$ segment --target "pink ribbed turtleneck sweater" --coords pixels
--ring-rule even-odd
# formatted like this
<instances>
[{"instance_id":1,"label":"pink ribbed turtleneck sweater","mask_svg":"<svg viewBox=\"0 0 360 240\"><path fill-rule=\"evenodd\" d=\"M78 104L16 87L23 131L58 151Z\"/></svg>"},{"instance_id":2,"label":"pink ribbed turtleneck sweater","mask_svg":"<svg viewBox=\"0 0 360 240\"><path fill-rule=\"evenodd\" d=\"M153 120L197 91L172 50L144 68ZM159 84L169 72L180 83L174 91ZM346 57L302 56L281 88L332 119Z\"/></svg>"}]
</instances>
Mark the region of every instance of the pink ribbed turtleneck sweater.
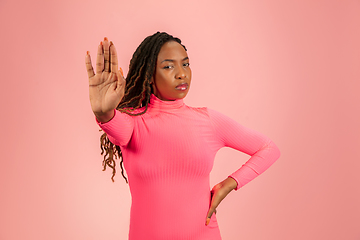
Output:
<instances>
[{"instance_id":1,"label":"pink ribbed turtleneck sweater","mask_svg":"<svg viewBox=\"0 0 360 240\"><path fill-rule=\"evenodd\" d=\"M279 156L279 151L272 141L258 133L242 126L233 120L213 110L206 108L195 108L185 105L182 99L171 101L163 101L152 95L146 114L136 116L132 116L116 111L113 119L106 123L99 123L100 127L106 132L110 140L115 144L120 146L124 157L124 164L128 177L132 200L129 237L130 240L217 240L221 238L215 215L213 213L209 226L204 226L210 201L210 192L209 175L212 168L216 151L225 146L233 148L250 155L250 159L239 169L230 175L238 182L237 190L241 187L266 170Z\"/></svg>"}]
</instances>

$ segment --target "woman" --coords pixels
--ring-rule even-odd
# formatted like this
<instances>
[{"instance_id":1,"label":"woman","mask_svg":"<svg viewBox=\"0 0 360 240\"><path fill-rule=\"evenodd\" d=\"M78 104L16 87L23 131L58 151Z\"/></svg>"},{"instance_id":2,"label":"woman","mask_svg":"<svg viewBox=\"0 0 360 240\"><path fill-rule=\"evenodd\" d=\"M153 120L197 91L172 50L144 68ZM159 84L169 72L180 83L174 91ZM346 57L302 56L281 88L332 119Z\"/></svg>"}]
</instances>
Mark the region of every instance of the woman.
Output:
<instances>
[{"instance_id":1,"label":"woman","mask_svg":"<svg viewBox=\"0 0 360 240\"><path fill-rule=\"evenodd\" d=\"M101 139L104 156L104 169L109 165L113 170L113 178L115 173L115 157L122 158L128 177L132 199L129 240L155 240L170 239L217 240L221 238L215 215L217 206L233 189L237 190L267 169L279 156L279 150L272 141L260 134L244 127L218 112L205 108L193 108L184 104L183 99L188 93L191 82L191 71L186 50L179 39L165 33L158 32L143 41L133 55L126 81L118 67L116 50L114 45L105 38L98 48L95 74L88 51L86 58L86 63L89 79L90 103L99 125L105 133ZM239 169L210 191L209 178L216 152L225 145L251 155L250 159Z\"/></svg>"}]
</instances>

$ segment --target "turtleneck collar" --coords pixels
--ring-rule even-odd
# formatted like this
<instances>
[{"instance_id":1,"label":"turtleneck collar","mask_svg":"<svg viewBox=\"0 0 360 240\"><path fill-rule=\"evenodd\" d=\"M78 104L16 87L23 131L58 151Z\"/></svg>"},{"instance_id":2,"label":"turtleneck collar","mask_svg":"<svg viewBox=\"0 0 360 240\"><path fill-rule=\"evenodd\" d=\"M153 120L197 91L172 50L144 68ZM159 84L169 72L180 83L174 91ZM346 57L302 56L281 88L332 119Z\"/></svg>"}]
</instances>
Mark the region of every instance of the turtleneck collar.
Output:
<instances>
[{"instance_id":1,"label":"turtleneck collar","mask_svg":"<svg viewBox=\"0 0 360 240\"><path fill-rule=\"evenodd\" d=\"M173 101L165 101L161 100L158 98L153 94L151 94L150 99L149 107L155 109L159 109L167 110L174 109L178 109L184 106L185 105L183 101L183 99L177 99Z\"/></svg>"}]
</instances>

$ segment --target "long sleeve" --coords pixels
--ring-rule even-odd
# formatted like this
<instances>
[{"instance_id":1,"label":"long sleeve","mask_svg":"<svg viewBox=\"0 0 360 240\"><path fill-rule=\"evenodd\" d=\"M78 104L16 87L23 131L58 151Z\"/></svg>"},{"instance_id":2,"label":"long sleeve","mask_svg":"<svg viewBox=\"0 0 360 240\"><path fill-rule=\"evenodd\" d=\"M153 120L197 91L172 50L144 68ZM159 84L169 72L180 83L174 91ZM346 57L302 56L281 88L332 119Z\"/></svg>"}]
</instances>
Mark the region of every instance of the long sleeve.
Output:
<instances>
[{"instance_id":1,"label":"long sleeve","mask_svg":"<svg viewBox=\"0 0 360 240\"><path fill-rule=\"evenodd\" d=\"M152 94L147 111L143 114L138 116L132 116L119 112L115 112L115 117L106 123L99 123L100 127L106 132L113 143L120 145L124 162L124 167L128 175L131 200L129 239L134 240L152 239L163 240L169 239L176 240L220 240L221 236L215 214L213 214L208 227L204 223L205 217L209 209L210 195L210 175L216 154L220 148L227 146L251 155L250 159L237 171L230 176L238 182L238 188L244 185L266 169L278 158L279 152L275 145L266 137L242 126L224 115L206 108L194 108L185 105L181 98L174 101L162 101ZM144 214L149 217L144 219Z\"/></svg>"},{"instance_id":2,"label":"long sleeve","mask_svg":"<svg viewBox=\"0 0 360 240\"><path fill-rule=\"evenodd\" d=\"M131 138L134 128L134 121L132 117L125 113L122 113L116 110L115 109L115 114L113 118L108 122L104 123L97 122L100 127L107 135L110 141L114 144L120 146L126 146Z\"/></svg>"},{"instance_id":3,"label":"long sleeve","mask_svg":"<svg viewBox=\"0 0 360 240\"><path fill-rule=\"evenodd\" d=\"M223 144L225 146L230 147L245 153L251 156L249 160L240 168L229 176L237 181L238 184L236 190L237 190L249 182L269 168L280 156L280 152L278 148L270 139L255 131L244 127L230 118L220 113L210 109L208 109L209 116L215 129L216 135Z\"/></svg>"}]
</instances>

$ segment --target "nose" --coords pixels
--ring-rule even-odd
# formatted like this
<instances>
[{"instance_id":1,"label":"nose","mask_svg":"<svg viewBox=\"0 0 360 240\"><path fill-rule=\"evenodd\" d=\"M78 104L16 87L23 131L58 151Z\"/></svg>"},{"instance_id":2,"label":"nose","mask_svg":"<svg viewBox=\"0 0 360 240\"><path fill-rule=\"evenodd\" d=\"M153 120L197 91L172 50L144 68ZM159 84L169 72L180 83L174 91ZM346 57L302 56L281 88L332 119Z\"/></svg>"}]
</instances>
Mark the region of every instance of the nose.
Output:
<instances>
[{"instance_id":1,"label":"nose","mask_svg":"<svg viewBox=\"0 0 360 240\"><path fill-rule=\"evenodd\" d=\"M186 78L186 72L184 68L183 67L179 67L177 72L176 73L175 78L178 79L182 79Z\"/></svg>"}]
</instances>

